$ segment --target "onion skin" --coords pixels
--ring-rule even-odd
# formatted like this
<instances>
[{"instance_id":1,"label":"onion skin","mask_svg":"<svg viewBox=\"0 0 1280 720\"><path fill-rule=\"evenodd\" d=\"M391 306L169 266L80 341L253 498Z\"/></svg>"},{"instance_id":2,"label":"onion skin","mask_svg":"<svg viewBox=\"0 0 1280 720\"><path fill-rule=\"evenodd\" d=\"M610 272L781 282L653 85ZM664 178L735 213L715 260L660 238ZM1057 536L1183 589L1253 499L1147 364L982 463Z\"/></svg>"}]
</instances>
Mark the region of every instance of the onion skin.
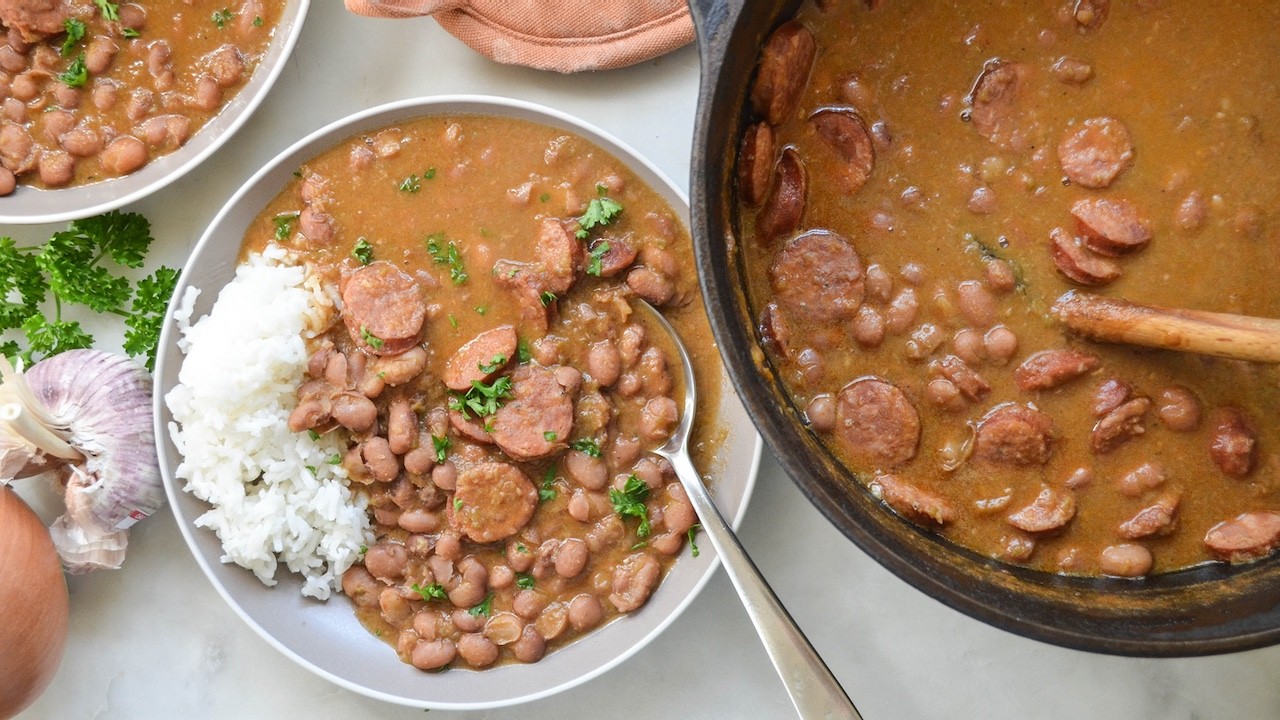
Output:
<instances>
[{"instance_id":1,"label":"onion skin","mask_svg":"<svg viewBox=\"0 0 1280 720\"><path fill-rule=\"evenodd\" d=\"M0 484L0 718L10 718L34 702L54 677L62 657L68 631L69 597L59 558L48 533L41 520L11 488Z\"/></svg>"}]
</instances>

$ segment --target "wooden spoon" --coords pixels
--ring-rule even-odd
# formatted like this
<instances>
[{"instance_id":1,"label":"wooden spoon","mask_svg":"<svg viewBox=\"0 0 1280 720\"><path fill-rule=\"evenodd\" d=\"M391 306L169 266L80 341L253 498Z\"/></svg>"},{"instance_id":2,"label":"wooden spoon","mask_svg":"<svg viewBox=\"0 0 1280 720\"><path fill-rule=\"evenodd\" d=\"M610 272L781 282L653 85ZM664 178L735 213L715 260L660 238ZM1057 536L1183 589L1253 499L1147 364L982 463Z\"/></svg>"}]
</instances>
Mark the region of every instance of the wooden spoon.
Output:
<instances>
[{"instance_id":1,"label":"wooden spoon","mask_svg":"<svg viewBox=\"0 0 1280 720\"><path fill-rule=\"evenodd\" d=\"M1070 291L1059 297L1051 312L1073 332L1090 339L1260 362L1280 363L1280 320L1239 315L1153 306L1077 291Z\"/></svg>"}]
</instances>

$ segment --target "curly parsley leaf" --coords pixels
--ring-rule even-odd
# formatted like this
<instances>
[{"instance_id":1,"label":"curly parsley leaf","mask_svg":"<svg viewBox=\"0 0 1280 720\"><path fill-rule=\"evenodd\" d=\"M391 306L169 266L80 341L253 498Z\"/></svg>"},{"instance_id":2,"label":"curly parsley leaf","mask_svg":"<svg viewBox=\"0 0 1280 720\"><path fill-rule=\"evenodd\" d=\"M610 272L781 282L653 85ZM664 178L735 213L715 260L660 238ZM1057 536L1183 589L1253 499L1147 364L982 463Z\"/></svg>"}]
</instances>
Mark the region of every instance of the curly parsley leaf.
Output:
<instances>
[{"instance_id":1,"label":"curly parsley leaf","mask_svg":"<svg viewBox=\"0 0 1280 720\"><path fill-rule=\"evenodd\" d=\"M623 518L630 517L636 517L641 519L636 532L637 537L647 537L650 533L650 525L647 510L645 503L649 495L649 487L634 474L631 474L626 480L622 489L611 488L609 492L609 498L616 514Z\"/></svg>"},{"instance_id":2,"label":"curly parsley leaf","mask_svg":"<svg viewBox=\"0 0 1280 720\"><path fill-rule=\"evenodd\" d=\"M293 223L299 216L298 212L285 213L275 216L273 219L275 230L274 238L276 242L282 242L289 239L293 232Z\"/></svg>"},{"instance_id":3,"label":"curly parsley leaf","mask_svg":"<svg viewBox=\"0 0 1280 720\"><path fill-rule=\"evenodd\" d=\"M545 473L538 491L540 501L544 502L552 500L557 497L557 491L555 485L557 477L554 464Z\"/></svg>"},{"instance_id":4,"label":"curly parsley leaf","mask_svg":"<svg viewBox=\"0 0 1280 720\"><path fill-rule=\"evenodd\" d=\"M372 348L376 350L382 348L384 344L384 340L373 334L364 326L362 325L359 330L363 341Z\"/></svg>"},{"instance_id":5,"label":"curly parsley leaf","mask_svg":"<svg viewBox=\"0 0 1280 720\"><path fill-rule=\"evenodd\" d=\"M139 281L132 301L131 314L124 319L127 329L121 349L130 355L147 357L144 363L148 371L154 371L157 347L166 309L179 277L179 270L161 266L151 275Z\"/></svg>"},{"instance_id":6,"label":"curly parsley leaf","mask_svg":"<svg viewBox=\"0 0 1280 720\"><path fill-rule=\"evenodd\" d=\"M78 88L84 86L88 79L88 72L84 53L81 53L68 65L67 69L58 75L58 80L69 87L74 88Z\"/></svg>"},{"instance_id":7,"label":"curly parsley leaf","mask_svg":"<svg viewBox=\"0 0 1280 720\"><path fill-rule=\"evenodd\" d=\"M21 354L25 361L33 361L37 355L47 357L69 350L92 347L93 337L83 330L78 322L57 320L50 322L43 315L37 314L28 318L23 324L21 328L27 338L29 346L27 351Z\"/></svg>"},{"instance_id":8,"label":"curly parsley leaf","mask_svg":"<svg viewBox=\"0 0 1280 720\"><path fill-rule=\"evenodd\" d=\"M450 277L455 285L462 285L469 277L457 246L453 241L449 241L446 247L441 244L445 238L444 233L434 233L427 238L427 249L429 254L437 264L448 264L450 268Z\"/></svg>"},{"instance_id":9,"label":"curly parsley leaf","mask_svg":"<svg viewBox=\"0 0 1280 720\"><path fill-rule=\"evenodd\" d=\"M432 435L431 437L435 454L436 462L441 464L446 462L448 450L452 447L452 440L446 436L442 436Z\"/></svg>"},{"instance_id":10,"label":"curly parsley leaf","mask_svg":"<svg viewBox=\"0 0 1280 720\"><path fill-rule=\"evenodd\" d=\"M476 618L481 616L488 617L492 614L492 604L494 593L490 592L481 603L469 609L468 613Z\"/></svg>"},{"instance_id":11,"label":"curly parsley leaf","mask_svg":"<svg viewBox=\"0 0 1280 720\"><path fill-rule=\"evenodd\" d=\"M105 20L114 22L119 20L119 15L118 13L119 5L109 0L94 0L94 3L98 8Z\"/></svg>"},{"instance_id":12,"label":"curly parsley leaf","mask_svg":"<svg viewBox=\"0 0 1280 720\"><path fill-rule=\"evenodd\" d=\"M80 41L84 37L86 30L85 24L77 18L72 17L65 20L63 26L66 35L60 48L60 55L65 56L69 55L71 51Z\"/></svg>"},{"instance_id":13,"label":"curly parsley leaf","mask_svg":"<svg viewBox=\"0 0 1280 720\"><path fill-rule=\"evenodd\" d=\"M479 371L487 375L496 371L506 365L508 359L506 355L502 354L495 354L487 364L483 363L477 363L477 367Z\"/></svg>"},{"instance_id":14,"label":"curly parsley leaf","mask_svg":"<svg viewBox=\"0 0 1280 720\"><path fill-rule=\"evenodd\" d=\"M699 557L700 551L695 541L696 536L703 527L699 524L696 523L691 526L687 532L687 537L691 552L691 556L695 558Z\"/></svg>"},{"instance_id":15,"label":"curly parsley leaf","mask_svg":"<svg viewBox=\"0 0 1280 720\"><path fill-rule=\"evenodd\" d=\"M426 601L447 599L448 596L446 591L440 583L432 583L425 585L416 584L410 585L410 589L419 594Z\"/></svg>"},{"instance_id":16,"label":"curly parsley leaf","mask_svg":"<svg viewBox=\"0 0 1280 720\"><path fill-rule=\"evenodd\" d=\"M580 225L575 235L580 239L586 239L593 228L606 226L610 224L623 209L621 204L610 198L606 195L607 189L602 185L597 185L597 197L590 201L583 215L578 220Z\"/></svg>"},{"instance_id":17,"label":"curly parsley leaf","mask_svg":"<svg viewBox=\"0 0 1280 720\"><path fill-rule=\"evenodd\" d=\"M460 412L466 420L473 416L482 417L494 414L501 407L502 401L510 396L511 386L511 380L509 376L501 376L488 385L475 379L471 383L472 387L463 394L451 392L448 404L450 409Z\"/></svg>"},{"instance_id":18,"label":"curly parsley leaf","mask_svg":"<svg viewBox=\"0 0 1280 720\"><path fill-rule=\"evenodd\" d=\"M593 438L582 438L572 442L570 446L572 449L583 453L593 458L601 456L601 449L598 443Z\"/></svg>"},{"instance_id":19,"label":"curly parsley leaf","mask_svg":"<svg viewBox=\"0 0 1280 720\"><path fill-rule=\"evenodd\" d=\"M603 257L612 250L608 241L600 241L593 246L589 252L589 260L585 272L589 275L600 277L602 270L602 263Z\"/></svg>"},{"instance_id":20,"label":"curly parsley leaf","mask_svg":"<svg viewBox=\"0 0 1280 720\"><path fill-rule=\"evenodd\" d=\"M212 15L211 20L218 29L222 29L235 17L235 13L231 12L228 8L221 9L223 10L215 11Z\"/></svg>"},{"instance_id":21,"label":"curly parsley leaf","mask_svg":"<svg viewBox=\"0 0 1280 720\"><path fill-rule=\"evenodd\" d=\"M356 242L350 255L357 260L363 265L368 265L373 259L373 246L363 237L359 237Z\"/></svg>"}]
</instances>

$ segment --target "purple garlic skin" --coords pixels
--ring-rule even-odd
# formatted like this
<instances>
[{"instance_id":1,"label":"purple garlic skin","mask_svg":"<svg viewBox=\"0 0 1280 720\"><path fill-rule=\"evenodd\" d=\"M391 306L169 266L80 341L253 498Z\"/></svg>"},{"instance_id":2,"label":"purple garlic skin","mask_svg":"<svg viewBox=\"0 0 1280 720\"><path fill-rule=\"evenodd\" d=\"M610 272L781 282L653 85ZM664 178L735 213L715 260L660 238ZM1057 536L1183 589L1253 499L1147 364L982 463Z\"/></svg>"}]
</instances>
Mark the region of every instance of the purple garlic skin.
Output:
<instances>
[{"instance_id":1,"label":"purple garlic skin","mask_svg":"<svg viewBox=\"0 0 1280 720\"><path fill-rule=\"evenodd\" d=\"M38 362L23 374L31 392L55 422L52 429L83 455L83 460L68 463L60 473L66 485L65 500L68 511L50 526L51 535L69 573L78 574L101 568L119 569L124 559L128 527L163 507L165 496L154 441L151 376L131 358L96 350L70 350Z\"/></svg>"}]
</instances>

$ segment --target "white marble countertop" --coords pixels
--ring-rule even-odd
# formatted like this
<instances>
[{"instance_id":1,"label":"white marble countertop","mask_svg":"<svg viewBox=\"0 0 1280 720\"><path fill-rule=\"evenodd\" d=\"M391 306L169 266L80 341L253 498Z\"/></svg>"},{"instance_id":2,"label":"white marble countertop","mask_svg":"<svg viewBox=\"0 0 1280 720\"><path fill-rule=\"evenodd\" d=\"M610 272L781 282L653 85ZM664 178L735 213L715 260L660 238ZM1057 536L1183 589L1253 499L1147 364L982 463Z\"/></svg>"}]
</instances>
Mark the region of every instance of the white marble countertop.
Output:
<instances>
[{"instance_id":1,"label":"white marble countertop","mask_svg":"<svg viewBox=\"0 0 1280 720\"><path fill-rule=\"evenodd\" d=\"M868 720L965 718L1174 720L1195 718L1280 719L1280 647L1212 658L1161 660L1116 658L1066 650L1014 636L970 619L921 594L881 568L838 533L802 496L766 451L757 489L740 531L745 546ZM658 60L620 71L564 76L494 64L473 53L430 20L377 21L350 16L337 0L316 0L295 53L270 96L246 126L206 164L174 185L129 208L150 217L158 240L148 264L180 265L217 209L252 172L299 137L351 112L395 99L442 93L483 93L523 98L578 115L625 140L686 186L698 79L697 55L691 46ZM71 630L61 668L49 689L21 718L140 720L155 718L421 718L425 711L386 704L339 688L301 668L262 640L223 603L192 559L167 509L135 527L125 568L71 579ZM429 711L430 718L548 720L595 717L710 719L795 717L790 704L727 579L720 571L693 605L656 641L617 668L582 686L524 706L480 712ZM62 226L0 227L20 242L39 242ZM57 501L39 487L19 489L48 517ZM98 336L102 346L119 345L121 328Z\"/></svg>"}]
</instances>

